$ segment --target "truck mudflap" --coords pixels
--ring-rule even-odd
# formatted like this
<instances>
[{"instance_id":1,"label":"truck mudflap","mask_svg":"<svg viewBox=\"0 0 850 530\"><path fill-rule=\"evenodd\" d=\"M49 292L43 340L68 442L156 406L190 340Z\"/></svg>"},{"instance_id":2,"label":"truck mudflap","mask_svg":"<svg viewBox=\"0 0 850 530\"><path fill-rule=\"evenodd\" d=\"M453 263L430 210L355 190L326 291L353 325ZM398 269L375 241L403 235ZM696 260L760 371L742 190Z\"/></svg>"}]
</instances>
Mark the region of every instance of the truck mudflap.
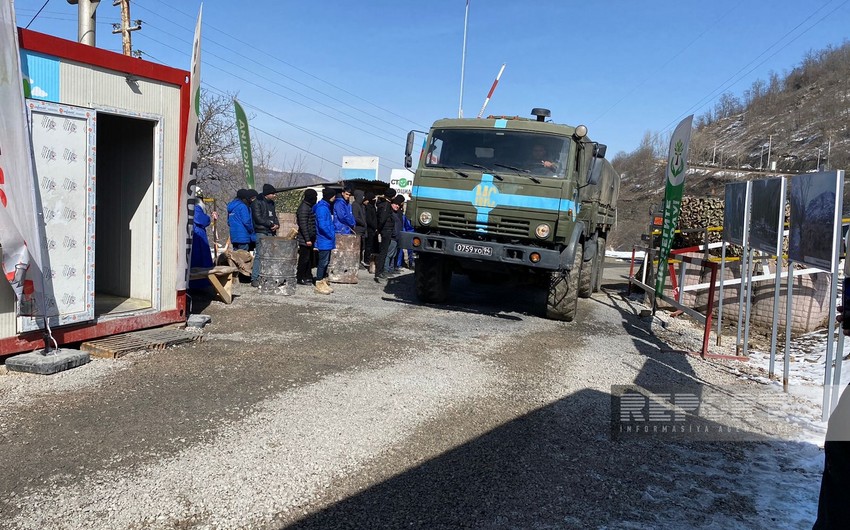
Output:
<instances>
[{"instance_id":1,"label":"truck mudflap","mask_svg":"<svg viewBox=\"0 0 850 530\"><path fill-rule=\"evenodd\" d=\"M521 245L507 244L488 241L480 241L442 235L423 234L412 232L402 232L399 238L400 248L461 258L471 259L517 265L546 270L557 270L561 268L562 256L560 252L556 250Z\"/></svg>"}]
</instances>

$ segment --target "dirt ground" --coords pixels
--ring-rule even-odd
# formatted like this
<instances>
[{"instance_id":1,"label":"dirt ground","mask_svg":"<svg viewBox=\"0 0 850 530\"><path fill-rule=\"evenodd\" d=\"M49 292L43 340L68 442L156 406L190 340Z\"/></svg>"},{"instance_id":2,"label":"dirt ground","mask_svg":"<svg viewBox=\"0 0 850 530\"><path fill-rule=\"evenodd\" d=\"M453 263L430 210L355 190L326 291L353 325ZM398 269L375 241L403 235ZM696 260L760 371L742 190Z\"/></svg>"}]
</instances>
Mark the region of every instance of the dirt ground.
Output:
<instances>
[{"instance_id":1,"label":"dirt ground","mask_svg":"<svg viewBox=\"0 0 850 530\"><path fill-rule=\"evenodd\" d=\"M725 364L682 354L669 337L661 341L649 320L637 317L638 305L625 295L624 266L609 267L602 291L579 303L579 317L572 323L548 321L541 316L545 293L523 287L500 288L453 279L451 301L445 306L422 306L413 297L411 272L377 285L363 270L358 285L335 285L336 293L323 297L300 285L294 296L264 294L243 283L230 306L196 295L192 311L212 316L203 341L162 351L133 353L117 360L93 360L89 365L49 378L16 374L0 375L0 453L0 526L11 528L574 528L795 528L811 525L818 493L820 449L754 424L754 442L611 438L613 385L713 387L742 384ZM788 469L783 491L808 508L786 513L767 512L760 497L759 475L752 472L753 460Z\"/></svg>"}]
</instances>

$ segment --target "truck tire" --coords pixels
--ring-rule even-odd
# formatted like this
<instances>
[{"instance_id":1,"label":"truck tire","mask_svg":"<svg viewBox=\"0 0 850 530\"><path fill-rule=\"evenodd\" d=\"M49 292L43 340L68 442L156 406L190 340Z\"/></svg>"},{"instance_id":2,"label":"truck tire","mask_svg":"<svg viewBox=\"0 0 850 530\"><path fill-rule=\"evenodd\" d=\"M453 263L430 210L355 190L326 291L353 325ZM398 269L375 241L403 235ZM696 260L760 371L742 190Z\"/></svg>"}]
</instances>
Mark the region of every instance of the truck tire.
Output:
<instances>
[{"instance_id":1,"label":"truck tire","mask_svg":"<svg viewBox=\"0 0 850 530\"><path fill-rule=\"evenodd\" d=\"M603 277L605 259L606 237L602 236L599 236L597 242L597 253L595 266L593 268L595 276L593 283L593 292L598 292L601 288Z\"/></svg>"},{"instance_id":2,"label":"truck tire","mask_svg":"<svg viewBox=\"0 0 850 530\"><path fill-rule=\"evenodd\" d=\"M445 301L447 297L451 278L451 270L447 267L443 257L421 253L416 259L414 279L415 291L417 298L424 303L440 303Z\"/></svg>"},{"instance_id":3,"label":"truck tire","mask_svg":"<svg viewBox=\"0 0 850 530\"><path fill-rule=\"evenodd\" d=\"M578 291L580 281L582 260L583 255L582 246L577 246L572 269L568 271L556 271L551 273L546 304L546 316L551 319L567 321L572 321L575 317L577 309Z\"/></svg>"},{"instance_id":4,"label":"truck tire","mask_svg":"<svg viewBox=\"0 0 850 530\"><path fill-rule=\"evenodd\" d=\"M595 279L596 263L596 257L594 254L593 258L588 261L582 261L581 265L582 269L580 275L578 290L578 298L589 298L593 291L593 287Z\"/></svg>"}]
</instances>

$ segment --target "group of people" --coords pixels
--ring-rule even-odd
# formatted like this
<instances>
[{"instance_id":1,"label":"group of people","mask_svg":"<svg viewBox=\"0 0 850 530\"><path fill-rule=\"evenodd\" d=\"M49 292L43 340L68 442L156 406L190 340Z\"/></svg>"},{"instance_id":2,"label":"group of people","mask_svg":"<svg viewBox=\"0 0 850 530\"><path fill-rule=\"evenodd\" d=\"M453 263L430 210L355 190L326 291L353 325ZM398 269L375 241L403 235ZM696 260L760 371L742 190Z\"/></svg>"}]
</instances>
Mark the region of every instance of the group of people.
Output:
<instances>
[{"instance_id":1,"label":"group of people","mask_svg":"<svg viewBox=\"0 0 850 530\"><path fill-rule=\"evenodd\" d=\"M330 295L333 290L328 281L328 268L331 252L336 246L336 235L356 235L359 239L359 259L361 267L368 268L370 261L375 260L375 281L380 283L388 278L404 265L404 256L398 247L399 233L412 230L412 225L403 214L404 197L389 188L381 195L345 187L340 193L328 188L323 189L321 201L316 190L307 189L295 215L298 228L297 242L299 246L297 268L297 282L303 285L314 285L315 293ZM311 274L314 251L317 255L316 276ZM413 267L413 256L408 252L408 266Z\"/></svg>"},{"instance_id":2,"label":"group of people","mask_svg":"<svg viewBox=\"0 0 850 530\"><path fill-rule=\"evenodd\" d=\"M232 247L236 250L254 250L254 257L251 275L251 286L259 287L260 265L259 256L263 238L275 236L280 225L275 206L276 188L269 184L264 184L261 194L252 189L241 189L237 191L236 197L227 204L228 222Z\"/></svg>"},{"instance_id":3,"label":"group of people","mask_svg":"<svg viewBox=\"0 0 850 530\"><path fill-rule=\"evenodd\" d=\"M313 285L316 293L329 294L334 292L328 281L328 267L332 250L336 248L336 234L359 236L359 259L361 267L368 268L370 262L375 261L375 281L380 283L405 266L404 254L398 247L399 234L403 231L412 231L412 225L403 212L404 198L390 187L382 195L346 187L339 192L329 188L322 189L320 201L316 189L306 189L296 213L298 253L296 280L300 285ZM240 189L227 205L228 224L233 250L255 251L250 281L253 287L259 287L263 238L277 235L280 224L275 208L276 188L266 183L260 192L250 189ZM205 228L211 223L200 204L195 211L195 237L198 248L208 247ZM212 267L210 252L193 251L192 267ZM408 250L406 265L413 268L414 256ZM315 260L316 276L311 273Z\"/></svg>"}]
</instances>

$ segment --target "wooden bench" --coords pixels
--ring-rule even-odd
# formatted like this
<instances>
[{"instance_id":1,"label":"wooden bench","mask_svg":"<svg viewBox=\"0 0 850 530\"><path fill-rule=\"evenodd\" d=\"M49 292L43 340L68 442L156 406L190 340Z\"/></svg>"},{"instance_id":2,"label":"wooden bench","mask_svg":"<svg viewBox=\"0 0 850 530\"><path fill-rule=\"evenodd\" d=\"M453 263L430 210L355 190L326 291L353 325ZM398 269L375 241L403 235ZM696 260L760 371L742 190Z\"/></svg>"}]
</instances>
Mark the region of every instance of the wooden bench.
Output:
<instances>
[{"instance_id":1,"label":"wooden bench","mask_svg":"<svg viewBox=\"0 0 850 530\"><path fill-rule=\"evenodd\" d=\"M202 268L198 267L190 269L189 280L208 279L214 288L216 292L225 304L230 304L232 301L232 293L233 277L238 271L237 267L220 265L210 268Z\"/></svg>"}]
</instances>

